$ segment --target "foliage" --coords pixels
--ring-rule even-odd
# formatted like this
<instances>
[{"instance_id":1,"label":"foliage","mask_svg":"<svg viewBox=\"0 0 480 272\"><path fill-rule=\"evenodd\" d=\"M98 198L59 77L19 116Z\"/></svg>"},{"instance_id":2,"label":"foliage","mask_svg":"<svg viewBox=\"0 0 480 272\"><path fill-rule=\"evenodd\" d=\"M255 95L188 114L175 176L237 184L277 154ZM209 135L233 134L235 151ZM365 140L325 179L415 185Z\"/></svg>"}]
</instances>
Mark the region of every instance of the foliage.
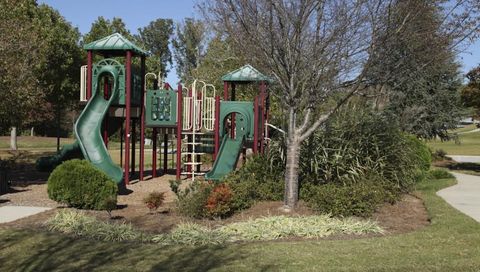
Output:
<instances>
[{"instance_id":1,"label":"foliage","mask_svg":"<svg viewBox=\"0 0 480 272\"><path fill-rule=\"evenodd\" d=\"M169 47L170 39L173 33L173 21L170 19L157 19L149 23L146 27L140 28L137 38L142 46L152 54L147 60L147 71L155 72L160 71L162 76L166 77L169 71L168 65L172 65L172 54Z\"/></svg>"},{"instance_id":2,"label":"foliage","mask_svg":"<svg viewBox=\"0 0 480 272\"><path fill-rule=\"evenodd\" d=\"M223 217L230 214L232 211L232 205L231 204L233 196L232 190L230 188L226 183L222 183L215 186L208 197L205 207L206 207L207 215L214 218L217 217Z\"/></svg>"},{"instance_id":3,"label":"foliage","mask_svg":"<svg viewBox=\"0 0 480 272\"><path fill-rule=\"evenodd\" d=\"M468 72L466 76L468 80L468 84L461 89L461 100L464 106L471 107L475 108L477 117L480 113L480 66L477 66Z\"/></svg>"},{"instance_id":4,"label":"foliage","mask_svg":"<svg viewBox=\"0 0 480 272\"><path fill-rule=\"evenodd\" d=\"M176 29L176 35L172 42L174 50L174 56L177 66L177 73L183 82L185 82L192 79L192 71L197 68L200 62L200 59L203 53L203 44L205 37L206 28L203 21L192 19L194 18L186 18L182 24L177 24Z\"/></svg>"},{"instance_id":5,"label":"foliage","mask_svg":"<svg viewBox=\"0 0 480 272\"><path fill-rule=\"evenodd\" d=\"M109 197L105 199L104 202L103 206L104 208L107 212L110 218L112 217L111 212L117 208L117 199L113 197Z\"/></svg>"},{"instance_id":6,"label":"foliage","mask_svg":"<svg viewBox=\"0 0 480 272\"><path fill-rule=\"evenodd\" d=\"M260 155L249 158L247 161L241 168L224 178L224 182L229 185L233 192L232 206L234 210L240 210L248 208L256 201L268 200L273 201L281 200L283 196L284 185L282 180L283 168L275 164L270 164L266 157Z\"/></svg>"},{"instance_id":7,"label":"foliage","mask_svg":"<svg viewBox=\"0 0 480 272\"><path fill-rule=\"evenodd\" d=\"M84 36L83 41L84 45L115 33L119 33L126 38L134 42L134 37L133 37L123 21L120 17L115 17L110 21L109 19L105 19L103 16L99 16L92 24L90 31Z\"/></svg>"},{"instance_id":8,"label":"foliage","mask_svg":"<svg viewBox=\"0 0 480 272\"><path fill-rule=\"evenodd\" d=\"M114 181L101 171L96 168L88 161L75 159L63 163L52 172L48 180L48 192L49 198L56 201L76 208L100 210L105 209L105 201L110 198L116 200L118 188Z\"/></svg>"},{"instance_id":9,"label":"foliage","mask_svg":"<svg viewBox=\"0 0 480 272\"><path fill-rule=\"evenodd\" d=\"M229 224L216 229L211 229L195 224L190 223L182 224L173 229L171 233L157 235L153 237L152 241L164 245L174 245L176 244L193 245L222 244L226 242L245 241L262 241L296 237L313 238L325 237L336 234L351 234L358 235L370 233L383 233L382 228L378 226L375 222L359 220L351 218L339 219L333 218L328 215L321 215L317 216L297 217L276 216L252 219L246 221Z\"/></svg>"},{"instance_id":10,"label":"foliage","mask_svg":"<svg viewBox=\"0 0 480 272\"><path fill-rule=\"evenodd\" d=\"M454 178L454 177L451 173L444 169L438 168L434 169L429 170L428 175L428 179L447 179Z\"/></svg>"},{"instance_id":11,"label":"foliage","mask_svg":"<svg viewBox=\"0 0 480 272\"><path fill-rule=\"evenodd\" d=\"M387 195L387 191L382 186L381 180L377 180L361 182L345 185L331 183L320 185L306 184L301 187L301 198L304 199L311 208L318 212L331 214L334 216L355 216L368 217L376 210L379 205L384 203L387 198L391 198L393 196Z\"/></svg>"},{"instance_id":12,"label":"foliage","mask_svg":"<svg viewBox=\"0 0 480 272\"><path fill-rule=\"evenodd\" d=\"M121 224L115 223L110 223L102 222L81 212L73 210L62 210L56 213L57 214L45 223L50 231L55 231L78 236L82 236L103 241L128 241L141 240L145 239L143 234L134 229L130 224L122 223Z\"/></svg>"},{"instance_id":13,"label":"foliage","mask_svg":"<svg viewBox=\"0 0 480 272\"><path fill-rule=\"evenodd\" d=\"M165 192L150 192L147 197L143 199L143 201L149 209L151 211L157 210L163 203L165 199Z\"/></svg>"},{"instance_id":14,"label":"foliage","mask_svg":"<svg viewBox=\"0 0 480 272\"><path fill-rule=\"evenodd\" d=\"M302 145L300 165L301 180L306 183L321 184L332 183L344 185L366 181L366 177L374 173L378 177L393 184L401 191L407 191L411 189L413 184L421 179L421 174L428 169L431 160L429 151L422 142L400 132L397 126L384 115L360 104L350 103L340 109L334 117L326 124L324 129L315 133Z\"/></svg>"},{"instance_id":15,"label":"foliage","mask_svg":"<svg viewBox=\"0 0 480 272\"><path fill-rule=\"evenodd\" d=\"M435 161L441 161L446 159L447 157L446 158L447 153L442 149L437 149L433 152L431 152L432 160Z\"/></svg>"},{"instance_id":16,"label":"foliage","mask_svg":"<svg viewBox=\"0 0 480 272\"><path fill-rule=\"evenodd\" d=\"M443 13L445 9L438 4L431 1L419 0L409 0L407 1L394 1L392 8L392 16L387 17L384 23L385 27L377 37L379 46L378 51L373 57L374 64L368 76L374 86L381 85L386 98L386 105L382 106L400 126L403 131L425 138L430 139L438 136L446 140L449 136L447 129L454 129L464 113L461 107L458 90L461 85L460 67L455 58L454 43L455 36L450 33L446 33L443 25L445 18ZM415 15L410 12L416 10Z\"/></svg>"},{"instance_id":17,"label":"foliage","mask_svg":"<svg viewBox=\"0 0 480 272\"><path fill-rule=\"evenodd\" d=\"M207 217L208 212L206 207L207 201L211 193L215 186L213 183L200 181L198 180L191 183L188 187L183 190L177 189L173 190L176 194L178 198L176 202L179 213L186 216L196 218L203 218Z\"/></svg>"}]
</instances>

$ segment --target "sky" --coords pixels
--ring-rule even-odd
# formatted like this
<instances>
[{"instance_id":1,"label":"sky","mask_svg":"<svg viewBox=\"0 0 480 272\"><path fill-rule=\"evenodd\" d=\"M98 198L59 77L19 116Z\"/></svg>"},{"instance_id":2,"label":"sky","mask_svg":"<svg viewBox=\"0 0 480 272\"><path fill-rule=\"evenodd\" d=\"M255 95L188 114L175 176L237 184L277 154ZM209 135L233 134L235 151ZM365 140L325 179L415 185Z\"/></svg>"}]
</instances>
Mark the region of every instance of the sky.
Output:
<instances>
[{"instance_id":1,"label":"sky","mask_svg":"<svg viewBox=\"0 0 480 272\"><path fill-rule=\"evenodd\" d=\"M137 33L138 28L146 26L150 22L158 18L172 18L175 22L179 22L188 17L196 17L197 13L195 9L196 0L91 0L38 0L39 3L45 3L59 11L73 26L78 27L82 34L88 33L93 22L100 16L110 20L114 17L120 17L125 23L127 28L133 33ZM480 40L465 49L465 52L459 55L459 61L462 65L462 71L465 73L480 64ZM172 66L167 78L167 82L174 84L179 80L174 67Z\"/></svg>"}]
</instances>

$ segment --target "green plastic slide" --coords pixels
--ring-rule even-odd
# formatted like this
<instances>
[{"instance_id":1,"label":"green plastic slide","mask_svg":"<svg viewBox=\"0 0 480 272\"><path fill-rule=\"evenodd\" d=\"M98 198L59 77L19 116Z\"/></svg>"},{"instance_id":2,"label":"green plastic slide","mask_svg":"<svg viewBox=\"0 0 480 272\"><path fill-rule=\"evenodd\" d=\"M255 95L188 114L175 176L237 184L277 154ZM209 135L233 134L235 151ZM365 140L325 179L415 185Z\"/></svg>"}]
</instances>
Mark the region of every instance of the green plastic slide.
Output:
<instances>
[{"instance_id":1,"label":"green plastic slide","mask_svg":"<svg viewBox=\"0 0 480 272\"><path fill-rule=\"evenodd\" d=\"M107 65L101 68L98 74L107 73L112 74L114 83L112 94L108 100L104 99L102 92L96 91L80 115L75 124L75 135L84 157L119 184L123 178L123 170L113 162L103 141L101 130L102 123L112 102L118 94L117 84L118 74L114 66ZM99 83L97 81L94 87Z\"/></svg>"},{"instance_id":2,"label":"green plastic slide","mask_svg":"<svg viewBox=\"0 0 480 272\"><path fill-rule=\"evenodd\" d=\"M238 160L240 154L243 146L244 140L244 136L239 139L231 139L228 135L224 135L218 154L213 166L212 170L205 174L205 178L209 180L219 180L234 170L235 170Z\"/></svg>"}]
</instances>

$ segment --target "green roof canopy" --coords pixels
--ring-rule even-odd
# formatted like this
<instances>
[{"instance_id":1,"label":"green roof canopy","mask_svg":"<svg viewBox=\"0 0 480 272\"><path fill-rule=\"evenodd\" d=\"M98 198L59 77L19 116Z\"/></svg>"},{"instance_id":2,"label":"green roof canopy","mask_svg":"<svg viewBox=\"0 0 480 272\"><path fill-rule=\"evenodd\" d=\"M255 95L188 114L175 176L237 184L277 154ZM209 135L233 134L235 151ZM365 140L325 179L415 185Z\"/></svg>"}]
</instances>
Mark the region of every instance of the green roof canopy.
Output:
<instances>
[{"instance_id":1,"label":"green roof canopy","mask_svg":"<svg viewBox=\"0 0 480 272\"><path fill-rule=\"evenodd\" d=\"M131 50L134 55L141 56L147 56L148 52L135 45L135 44L124 37L120 33L115 33L111 35L90 43L83 46L85 50L99 51L98 52L103 55L116 56L121 56L125 54L125 51Z\"/></svg>"},{"instance_id":2,"label":"green roof canopy","mask_svg":"<svg viewBox=\"0 0 480 272\"><path fill-rule=\"evenodd\" d=\"M241 82L245 83L254 82L261 82L263 81L271 83L273 81L270 77L266 76L261 73L256 69L250 65L248 64L246 65L223 76L222 75L222 79L223 81L234 82Z\"/></svg>"}]
</instances>

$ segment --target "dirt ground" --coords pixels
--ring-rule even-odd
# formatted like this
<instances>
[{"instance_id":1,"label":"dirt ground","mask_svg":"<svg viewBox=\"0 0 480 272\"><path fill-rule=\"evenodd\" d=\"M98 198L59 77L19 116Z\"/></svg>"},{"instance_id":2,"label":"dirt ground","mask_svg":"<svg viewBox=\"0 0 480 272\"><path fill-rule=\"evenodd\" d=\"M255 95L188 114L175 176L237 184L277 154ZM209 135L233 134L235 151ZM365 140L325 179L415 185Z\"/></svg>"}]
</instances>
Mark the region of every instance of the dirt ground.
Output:
<instances>
[{"instance_id":1,"label":"dirt ground","mask_svg":"<svg viewBox=\"0 0 480 272\"><path fill-rule=\"evenodd\" d=\"M146 232L157 233L169 231L178 224L184 222L193 222L210 226L216 226L260 217L286 214L278 208L282 206L282 202L260 202L251 208L224 220L195 220L180 216L175 211L174 206L175 194L170 190L169 181L176 178L172 175L165 175L157 178L134 182L127 187L131 193L118 196L118 209L112 212L112 220L105 211L87 211L87 213L103 220L109 220L119 222L125 221ZM3 224L3 226L26 228L41 228L46 220L55 214L57 210L67 208L49 199L47 194L46 175L36 175L33 169L22 169L28 174L16 175L16 179L12 180L12 188L9 193L0 196L0 205L20 205L52 207L52 210L12 222ZM402 233L413 231L423 227L429 224L429 219L422 200L414 195L405 195L402 200L393 205L387 203L372 216L386 231L386 235ZM147 207L141 201L152 191L166 192L165 204L156 212L150 213ZM298 209L290 216L301 215L311 215L315 213L302 203L300 203ZM38 177L32 181L26 181L31 176ZM352 237L340 237L340 239L348 239Z\"/></svg>"}]
</instances>

